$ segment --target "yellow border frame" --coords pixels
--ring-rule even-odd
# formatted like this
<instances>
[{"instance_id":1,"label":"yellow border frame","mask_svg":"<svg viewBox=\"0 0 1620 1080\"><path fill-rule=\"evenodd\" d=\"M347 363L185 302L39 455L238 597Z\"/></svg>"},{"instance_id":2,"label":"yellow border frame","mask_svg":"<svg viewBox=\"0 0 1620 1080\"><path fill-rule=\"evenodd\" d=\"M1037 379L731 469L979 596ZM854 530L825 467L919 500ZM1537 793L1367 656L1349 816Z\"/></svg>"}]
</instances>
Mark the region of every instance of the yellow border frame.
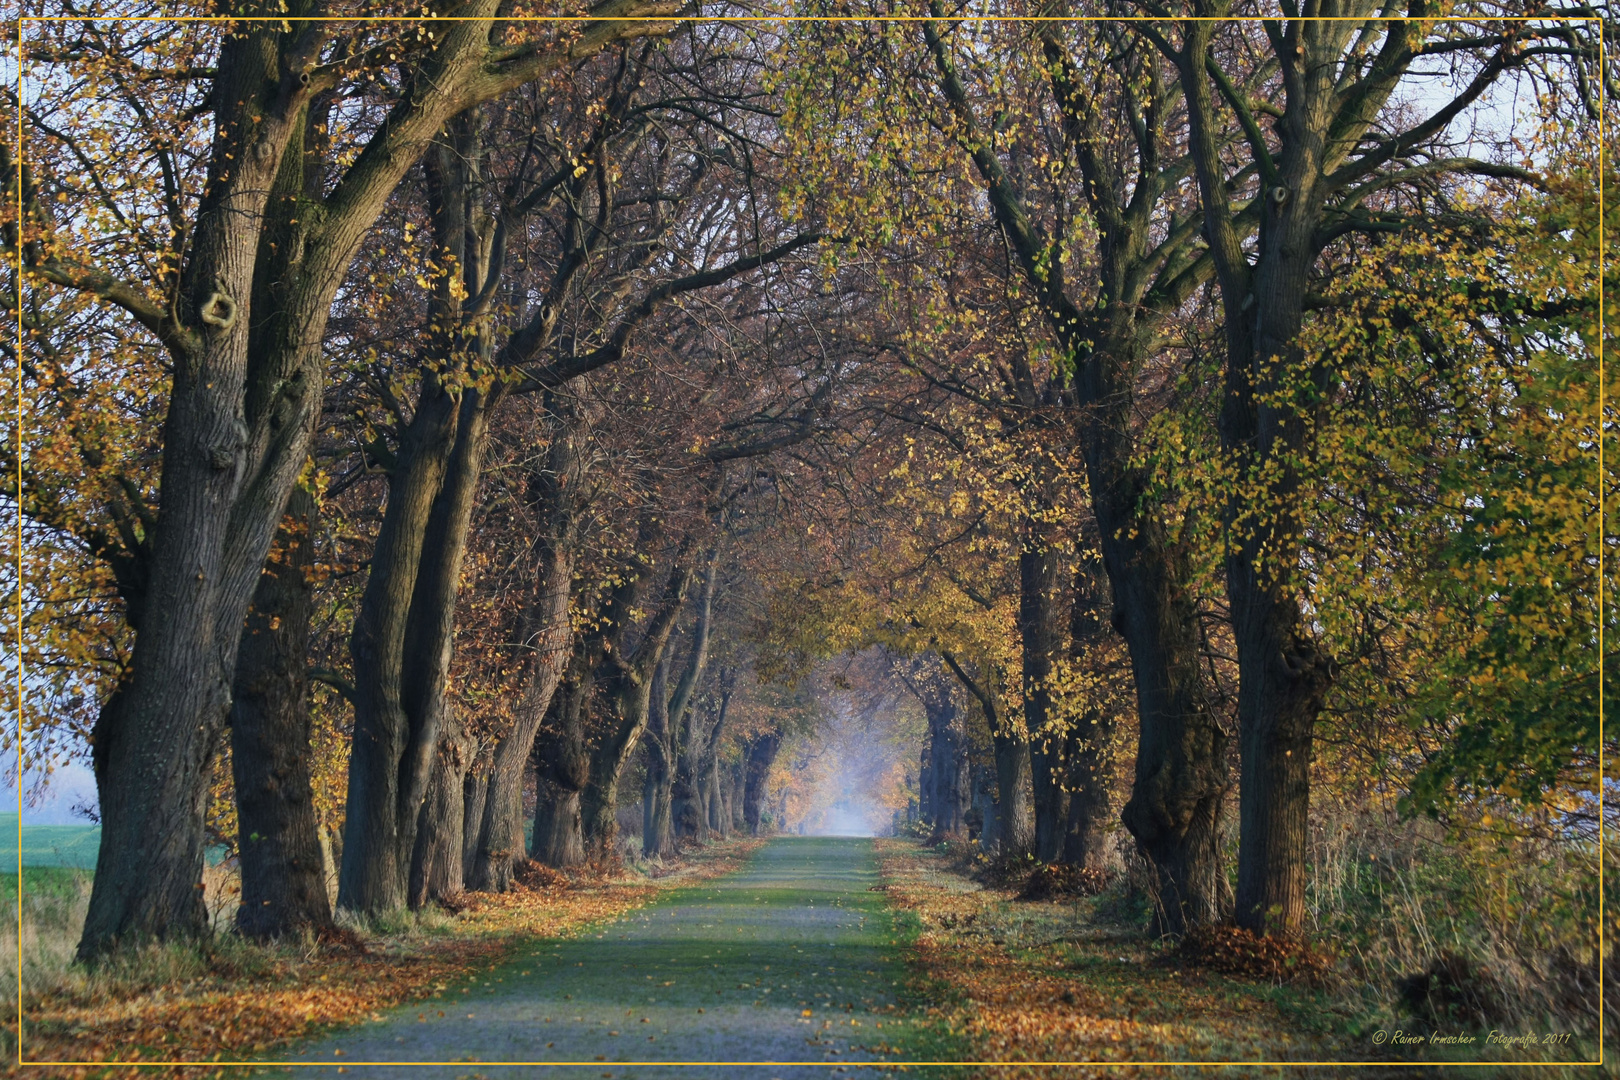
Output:
<instances>
[{"instance_id":1,"label":"yellow border frame","mask_svg":"<svg viewBox=\"0 0 1620 1080\"><path fill-rule=\"evenodd\" d=\"M474 1067L756 1067L841 1065L847 1068L952 1066L991 1067L1147 1066L1366 1067L1402 1066L1426 1068L1497 1066L1535 1067L1604 1066L1606 1057L1604 1041L1604 912L1606 899L1604 857L1604 681L1603 677L1606 526L1604 428L1606 397L1604 277L1607 253L1604 245L1606 144L1603 139L1607 85L1601 74L1607 63L1607 40L1599 39L1597 355L1599 375L1597 446L1599 508L1598 577L1598 687L1599 729L1597 777L1598 815L1598 1042L1599 1058L1594 1061L1468 1061L1418 1062L1399 1060L1327 1061L912 1061L837 1062L815 1061L465 1061L455 1062L343 1061L185 1061L145 1060L125 1062L26 1061L22 1052L22 882L23 738L21 718L24 695L22 589L18 591L16 778L18 818L17 831L17 1066L233 1067L423 1067L455 1065ZM315 17L144 16L95 21L195 23L230 22L453 22L485 20L462 15L427 20L419 16ZM648 17L642 22L743 24L760 23L905 23L937 21L931 16L751 16ZM1033 16L960 16L951 21L968 23L1177 22L1262 22L1271 16L1097 17ZM22 100L24 26L29 23L83 21L81 16L20 16L15 19L19 105ZM16 119L17 213L22 216L23 118L20 106ZM1602 23L1599 16L1534 17L1520 16L1492 19L1496 22ZM596 16L532 16L507 20L515 22L578 23L621 20ZM24 384L19 372L17 383L17 426L20 440L25 416ZM22 575L23 519L19 511L16 534L19 583ZM1312 16L1308 21L1365 22L1364 17ZM1439 16L1433 22L1471 22L1476 20L1459 16ZM20 361L24 344L19 309L17 352ZM22 491L23 455L19 452L16 482ZM20 246L14 254L19 275L23 272Z\"/></svg>"}]
</instances>

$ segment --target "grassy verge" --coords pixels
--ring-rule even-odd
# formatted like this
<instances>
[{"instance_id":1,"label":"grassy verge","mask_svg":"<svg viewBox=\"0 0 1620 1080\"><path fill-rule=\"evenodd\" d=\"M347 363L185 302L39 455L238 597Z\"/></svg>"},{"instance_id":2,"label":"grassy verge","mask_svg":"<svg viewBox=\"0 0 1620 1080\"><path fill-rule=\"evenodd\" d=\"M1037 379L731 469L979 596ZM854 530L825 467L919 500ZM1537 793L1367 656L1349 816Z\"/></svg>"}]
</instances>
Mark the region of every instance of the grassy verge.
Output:
<instances>
[{"instance_id":1,"label":"grassy verge","mask_svg":"<svg viewBox=\"0 0 1620 1080\"><path fill-rule=\"evenodd\" d=\"M647 903L668 889L728 873L760 844L740 839L701 850L658 879L628 875L612 880L576 880L547 887L471 897L472 905L457 916L436 910L359 929L349 944L325 945L312 940L261 946L224 933L204 943L151 946L91 969L69 963L88 892L87 877L41 876L49 885L35 894L35 870L24 871L23 1046L28 1061L62 1064L8 1069L6 1075L85 1078L130 1075L130 1068L105 1062L183 1062L187 1065L147 1065L141 1074L186 1077L237 1073L209 1063L250 1059L297 1040L374 1018L383 1009L445 990L452 981L497 965L534 937L568 937ZM14 874L7 911L10 951L0 958L13 972L3 1053L15 1060L17 1021L15 974L18 956Z\"/></svg>"}]
</instances>

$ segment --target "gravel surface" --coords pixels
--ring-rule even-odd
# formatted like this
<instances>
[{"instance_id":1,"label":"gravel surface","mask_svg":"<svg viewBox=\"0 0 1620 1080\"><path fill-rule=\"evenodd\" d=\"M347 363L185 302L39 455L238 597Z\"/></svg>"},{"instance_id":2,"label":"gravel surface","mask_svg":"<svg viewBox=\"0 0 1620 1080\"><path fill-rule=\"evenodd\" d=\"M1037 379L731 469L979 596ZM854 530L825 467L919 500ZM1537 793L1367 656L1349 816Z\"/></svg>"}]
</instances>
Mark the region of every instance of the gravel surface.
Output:
<instances>
[{"instance_id":1,"label":"gravel surface","mask_svg":"<svg viewBox=\"0 0 1620 1080\"><path fill-rule=\"evenodd\" d=\"M299 1067L296 1077L355 1075L468 1080L479 1077L605 1078L636 1080L722 1076L795 1080L854 1072L844 1063L907 1059L925 1028L897 1016L897 997L904 974L891 915L877 891L878 871L869 840L837 838L780 838L761 848L742 869L726 877L669 893L650 905L570 940L540 940L506 964L432 998L303 1048L283 1060L330 1062L325 1068ZM455 1062L447 1065L406 1066L410 1062ZM697 1063L755 1063L721 1068Z\"/></svg>"}]
</instances>

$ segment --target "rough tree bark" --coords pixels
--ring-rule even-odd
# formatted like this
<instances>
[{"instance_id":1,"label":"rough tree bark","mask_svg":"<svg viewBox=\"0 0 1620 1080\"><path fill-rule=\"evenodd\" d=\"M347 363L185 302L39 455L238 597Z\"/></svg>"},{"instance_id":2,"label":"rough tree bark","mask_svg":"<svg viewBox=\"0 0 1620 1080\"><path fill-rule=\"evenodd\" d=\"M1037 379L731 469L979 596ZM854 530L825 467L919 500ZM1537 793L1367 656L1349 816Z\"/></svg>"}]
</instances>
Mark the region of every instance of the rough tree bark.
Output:
<instances>
[{"instance_id":1,"label":"rough tree bark","mask_svg":"<svg viewBox=\"0 0 1620 1080\"><path fill-rule=\"evenodd\" d=\"M585 417L577 410L553 399L551 411L557 418L545 469L529 476L529 500L537 509L543 525L536 541L535 596L524 615L523 646L530 651L525 692L512 728L494 748L489 788L478 831L469 887L483 891L506 891L511 885L516 864L524 852L522 792L524 769L533 755L537 735L570 658L572 636L569 609L581 497L586 469L585 444L589 437Z\"/></svg>"},{"instance_id":2,"label":"rough tree bark","mask_svg":"<svg viewBox=\"0 0 1620 1080\"><path fill-rule=\"evenodd\" d=\"M691 560L694 537L688 534L675 555L660 601L634 650L624 653L623 644L645 569L628 574L629 582L615 590L607 619L610 645L598 666L598 680L606 704L608 729L592 752L589 776L581 801L581 820L587 851L599 856L610 852L616 837L617 787L622 774L646 727L653 671L660 662L694 574ZM656 546L657 526L647 520L641 529L637 549L644 552Z\"/></svg>"},{"instance_id":3,"label":"rough tree bark","mask_svg":"<svg viewBox=\"0 0 1620 1080\"><path fill-rule=\"evenodd\" d=\"M581 817L581 797L589 778L590 754L583 732L587 703L594 686L594 672L601 656L601 636L592 634L576 645L553 699L552 708L536 739L537 807L530 856L543 864L560 869L581 865L587 860Z\"/></svg>"},{"instance_id":4,"label":"rough tree bark","mask_svg":"<svg viewBox=\"0 0 1620 1080\"><path fill-rule=\"evenodd\" d=\"M981 851L987 855L994 855L999 847L999 832L994 793L995 779L991 771L976 767L972 770L972 799L981 816L979 843Z\"/></svg>"},{"instance_id":5,"label":"rough tree bark","mask_svg":"<svg viewBox=\"0 0 1620 1080\"><path fill-rule=\"evenodd\" d=\"M676 737L672 730L667 692L668 673L672 658L672 649L667 646L653 673L650 687L646 727L641 740L645 758L645 774L642 799L643 819L642 849L644 858L674 854L671 800L675 763L672 759Z\"/></svg>"},{"instance_id":6,"label":"rough tree bark","mask_svg":"<svg viewBox=\"0 0 1620 1080\"><path fill-rule=\"evenodd\" d=\"M329 925L331 917L310 776L310 723L306 670L312 598L308 572L313 565L314 496L301 486L294 487L275 547L255 591L237 658L231 715L232 762L238 820L241 903L235 922L244 936L265 939Z\"/></svg>"},{"instance_id":7,"label":"rough tree bark","mask_svg":"<svg viewBox=\"0 0 1620 1080\"><path fill-rule=\"evenodd\" d=\"M931 826L930 844L966 836L966 814L971 801L966 735L959 709L950 686L935 679L934 692L923 699L929 727L929 743L926 755L928 781L921 784L921 790L926 793L926 810L920 809Z\"/></svg>"},{"instance_id":8,"label":"rough tree bark","mask_svg":"<svg viewBox=\"0 0 1620 1080\"><path fill-rule=\"evenodd\" d=\"M694 722L693 698L706 668L712 628L713 602L719 574L718 549L712 549L705 559L691 646L686 663L668 706L670 739L666 757L673 765L669 789L660 795L667 802L671 836L669 843L673 852L673 838L679 831L679 818L684 817L695 825L702 818L693 766L694 753L701 755L707 734L700 723Z\"/></svg>"},{"instance_id":9,"label":"rough tree bark","mask_svg":"<svg viewBox=\"0 0 1620 1080\"><path fill-rule=\"evenodd\" d=\"M749 744L743 756L743 767L745 771L743 795L741 808L744 827L750 836L760 836L762 812L770 770L780 748L782 737L779 731L772 731L758 737Z\"/></svg>"},{"instance_id":10,"label":"rough tree bark","mask_svg":"<svg viewBox=\"0 0 1620 1080\"><path fill-rule=\"evenodd\" d=\"M419 826L449 827L444 814L425 812L427 790L435 765L448 760L439 754L462 560L484 456L490 411L505 391L503 381L463 384L462 376L487 370L494 343L488 318L464 321L464 298L481 296L501 268L491 265L493 223L477 209L475 190L481 158L477 119L471 114L457 117L423 161L436 244L446 264L461 267L461 281L438 281L431 306L433 328L425 341L418 400L388 466L389 494L351 636L356 715L349 774L349 799L339 897L341 907L379 913L408 901L408 879L430 877L412 860L453 843L452 837L433 837L417 845Z\"/></svg>"},{"instance_id":11,"label":"rough tree bark","mask_svg":"<svg viewBox=\"0 0 1620 1080\"><path fill-rule=\"evenodd\" d=\"M730 819L730 828L733 833L749 830L744 804L746 788L746 774L748 766L748 748L744 747L736 760L726 772L724 791L724 799Z\"/></svg>"},{"instance_id":12,"label":"rough tree bark","mask_svg":"<svg viewBox=\"0 0 1620 1080\"><path fill-rule=\"evenodd\" d=\"M730 833L730 820L723 799L719 748L725 732L725 723L734 686L735 669L721 668L717 682L719 698L715 708L715 718L698 733L702 739L701 751L687 755L697 793L695 810L701 819L691 825L691 837L707 841L712 835L725 839ZM686 814L678 811L676 815L677 827L682 829Z\"/></svg>"},{"instance_id":13,"label":"rough tree bark","mask_svg":"<svg viewBox=\"0 0 1620 1080\"><path fill-rule=\"evenodd\" d=\"M1112 820L1110 814L1111 747L1117 719L1106 706L1094 706L1078 717L1066 752L1069 805L1062 849L1062 862L1099 872L1106 872L1112 861L1108 841ZM1104 641L1111 630L1101 615L1106 600L1102 569L1095 556L1085 552L1076 561L1073 577L1073 602L1070 631L1072 656L1079 661Z\"/></svg>"},{"instance_id":14,"label":"rough tree bark","mask_svg":"<svg viewBox=\"0 0 1620 1080\"><path fill-rule=\"evenodd\" d=\"M430 903L452 903L463 892L465 877L464 850L467 792L477 747L453 711L444 718L417 829L407 888L407 905L416 910Z\"/></svg>"},{"instance_id":15,"label":"rough tree bark","mask_svg":"<svg viewBox=\"0 0 1620 1080\"><path fill-rule=\"evenodd\" d=\"M1053 719L1051 677L1062 645L1054 599L1062 569L1062 559L1051 536L1037 522L1026 522L1019 560L1020 583L1019 628L1022 647L1022 684L1026 730L1029 734L1035 822L1034 854L1042 862L1052 862L1061 857L1067 800L1063 780L1063 734L1050 729Z\"/></svg>"}]
</instances>

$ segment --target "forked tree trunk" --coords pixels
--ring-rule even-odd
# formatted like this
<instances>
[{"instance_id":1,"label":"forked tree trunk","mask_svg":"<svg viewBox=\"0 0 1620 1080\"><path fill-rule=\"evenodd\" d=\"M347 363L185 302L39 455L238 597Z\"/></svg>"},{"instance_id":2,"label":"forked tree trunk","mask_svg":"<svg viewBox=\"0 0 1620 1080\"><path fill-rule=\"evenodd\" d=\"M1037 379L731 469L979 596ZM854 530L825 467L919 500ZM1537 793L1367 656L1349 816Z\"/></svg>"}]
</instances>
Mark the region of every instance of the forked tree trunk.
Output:
<instances>
[{"instance_id":1,"label":"forked tree trunk","mask_svg":"<svg viewBox=\"0 0 1620 1080\"><path fill-rule=\"evenodd\" d=\"M607 619L612 646L604 651L598 677L608 708L608 729L591 754L590 774L581 799L581 817L587 851L596 857L610 854L616 839L617 792L619 780L646 727L653 671L661 660L692 579L691 550L694 537L687 536L676 553L660 602L635 649L626 657L622 644L644 573L631 575L626 584L615 591ZM639 550L651 549L658 530L650 520L641 528Z\"/></svg>"},{"instance_id":2,"label":"forked tree trunk","mask_svg":"<svg viewBox=\"0 0 1620 1080\"><path fill-rule=\"evenodd\" d=\"M244 619L307 451L320 400L320 342L333 289L353 252L336 246L302 266L302 231L289 211L304 187L304 142L313 136L309 92L294 90L277 74L293 38L269 23L224 36L209 104L216 126L203 196L188 243L180 287L164 307L163 335L174 362L167 402L160 486L163 495L142 561L142 587L127 609L135 640L127 678L103 704L90 739L102 825L96 868L77 956L88 962L122 945L206 933L201 884L209 778L229 709ZM280 284L268 296L259 264ZM292 250L259 249L273 235ZM296 338L283 335L289 323L300 323ZM355 213L375 212L364 198Z\"/></svg>"},{"instance_id":3,"label":"forked tree trunk","mask_svg":"<svg viewBox=\"0 0 1620 1080\"><path fill-rule=\"evenodd\" d=\"M1052 245L980 130L952 52L933 24L924 25L946 99L973 138L965 142L995 216L1042 304L1047 323L1075 368L1070 393L1076 441L1081 451L1114 602L1115 620L1129 647L1136 683L1140 732L1134 789L1121 817L1157 873L1160 932L1174 934L1219 920L1229 895L1219 860L1218 839L1221 805L1227 793L1226 734L1208 699L1199 666L1201 641L1187 560L1169 540L1150 481L1135 456L1136 382L1147 358L1158 350L1158 328L1209 275L1208 265L1186 256L1193 237L1167 240L1152 225L1171 180L1159 162L1165 138L1162 117L1147 117L1120 146L1128 165L1123 172L1114 153L1083 153L1078 162L1099 238L1098 295L1081 305L1057 287L1048 267ZM1052 91L1075 146L1090 147L1114 139L1103 120L1113 106L1103 106L1092 83L1075 71L1061 37L1050 32L1041 35Z\"/></svg>"},{"instance_id":4,"label":"forked tree trunk","mask_svg":"<svg viewBox=\"0 0 1620 1080\"><path fill-rule=\"evenodd\" d=\"M340 874L339 903L344 908L373 914L403 906L419 814L439 743L440 702L411 701L404 687L407 671L406 638L429 521L455 439L459 402L429 378L397 454L398 465L389 478L389 497L350 640L355 686L355 725L350 760L343 863Z\"/></svg>"},{"instance_id":5,"label":"forked tree trunk","mask_svg":"<svg viewBox=\"0 0 1620 1080\"><path fill-rule=\"evenodd\" d=\"M462 562L484 458L490 412L503 396L506 383L483 376L493 354L493 331L487 316L463 325L462 300L479 295L500 267L491 265L490 224L478 213L475 198L482 153L476 117L467 113L451 123L423 163L438 252L447 265L460 267L460 279L438 281L431 306L432 328L426 336L419 394L390 469L388 499L350 641L355 683L355 727L349 773L349 794L339 906L371 914L388 910L406 901L420 823L438 824L440 816L420 814L434 763L444 716ZM420 850L433 850L450 840L432 837Z\"/></svg>"},{"instance_id":6,"label":"forked tree trunk","mask_svg":"<svg viewBox=\"0 0 1620 1080\"><path fill-rule=\"evenodd\" d=\"M1276 120L1282 143L1252 256L1233 236L1218 152L1211 147L1211 90L1205 74L1208 33L1192 37L1180 62L1188 91L1195 161L1204 205L1220 226L1211 245L1223 298L1227 372L1219 425L1223 448L1242 476L1263 477L1262 485L1233 484L1224 516L1229 535L1227 589L1239 669L1240 831L1236 922L1247 929L1290 938L1304 933L1311 758L1315 723L1333 678L1333 664L1306 626L1296 588L1302 540L1300 463L1310 459L1316 410L1324 399L1326 371L1299 343L1328 189L1330 133L1338 87L1329 73L1352 38L1341 28L1327 26L1297 32L1286 112Z\"/></svg>"},{"instance_id":7,"label":"forked tree trunk","mask_svg":"<svg viewBox=\"0 0 1620 1080\"><path fill-rule=\"evenodd\" d=\"M577 537L578 493L583 487L586 467L583 446L588 434L583 417L552 399L553 413L561 419L555 426L545 469L529 476L529 498L544 524L536 544L535 595L524 616L522 645L530 651L526 674L528 682L512 728L494 749L488 795L479 822L469 883L474 890L501 892L511 887L517 862L524 856L522 793L525 769L534 755L537 734L548 712L571 655L572 632L568 612Z\"/></svg>"},{"instance_id":8,"label":"forked tree trunk","mask_svg":"<svg viewBox=\"0 0 1620 1080\"><path fill-rule=\"evenodd\" d=\"M721 670L719 680L720 700L715 721L709 734L699 782L705 790L704 805L709 832L723 839L729 838L732 830L729 805L724 788L719 750L725 733L725 723L734 686L735 672L730 668Z\"/></svg>"},{"instance_id":9,"label":"forked tree trunk","mask_svg":"<svg viewBox=\"0 0 1620 1080\"><path fill-rule=\"evenodd\" d=\"M263 939L331 925L331 917L310 774L310 723L306 670L312 599L307 573L313 565L314 498L305 488L295 486L277 543L256 589L238 654L231 717L232 762L239 831L238 847L241 876L241 904L236 917L237 928L246 936Z\"/></svg>"},{"instance_id":10,"label":"forked tree trunk","mask_svg":"<svg viewBox=\"0 0 1620 1080\"><path fill-rule=\"evenodd\" d=\"M644 833L644 853L666 855L675 853L675 790L682 761L686 762L687 775L682 799L690 807L691 706L697 686L705 670L712 624L711 615L718 577L717 550L711 550L704 560L703 579L697 597L697 609L688 656L678 681L664 707L660 735L648 743L649 782L654 775L654 763L659 767L658 783L647 806L656 808L647 817L651 830ZM655 677L653 696L654 704L662 703L670 659L666 652Z\"/></svg>"},{"instance_id":11,"label":"forked tree trunk","mask_svg":"<svg viewBox=\"0 0 1620 1080\"><path fill-rule=\"evenodd\" d=\"M639 743L646 726L649 706L651 673L617 661L610 656L606 693L609 704L609 730L591 755L589 777L581 799L581 819L587 850L594 858L610 854L617 837L618 785L630 756ZM668 642L662 641L655 644L644 641L639 652L645 656L650 643L652 656L659 655Z\"/></svg>"},{"instance_id":12,"label":"forked tree trunk","mask_svg":"<svg viewBox=\"0 0 1620 1080\"><path fill-rule=\"evenodd\" d=\"M503 892L511 887L516 866L524 855L523 783L526 766L531 757L540 723L547 711L566 660L569 635L566 597L568 575L563 576L561 613L551 612L555 620L547 636L556 639L544 647L550 654L540 663L513 730L500 740L493 753L487 795L482 811L477 837L472 846L473 858L469 887L481 891Z\"/></svg>"},{"instance_id":13,"label":"forked tree trunk","mask_svg":"<svg viewBox=\"0 0 1620 1080\"><path fill-rule=\"evenodd\" d=\"M1225 153L1225 106L1216 104L1213 68L1220 62L1211 26L1188 27L1174 54L1186 97L1189 158L1198 181L1208 247L1220 286L1226 347L1225 383L1218 425L1229 468L1256 482L1230 485L1224 516L1228 535L1227 588L1239 670L1238 713L1241 765L1240 833L1236 921L1246 929L1293 938L1304 934L1311 759L1315 724L1335 676L1335 663L1322 647L1300 602L1306 491L1301 470L1314 460L1318 415L1329 400L1330 365L1300 342L1305 310L1326 241L1323 234L1345 209L1334 205L1387 160L1377 151L1355 160L1372 140L1422 156L1431 139L1445 139L1446 120L1479 101L1494 81L1524 60L1514 44L1482 46L1475 56L1479 66L1430 116L1403 130L1382 128L1389 100L1424 50L1409 43L1351 86L1342 72L1366 41L1354 19L1374 16L1378 5L1363 2L1346 8L1346 20L1294 23L1271 46L1285 92L1272 122L1277 144L1271 159ZM1234 205L1231 175L1262 164L1267 188L1257 216ZM1411 32L1398 23L1381 28L1392 42ZM1259 233L1251 245L1245 224L1257 220Z\"/></svg>"},{"instance_id":14,"label":"forked tree trunk","mask_svg":"<svg viewBox=\"0 0 1620 1080\"><path fill-rule=\"evenodd\" d=\"M996 807L998 850L1005 857L1016 858L1033 853L1034 834L1031 807L1032 781L1029 742L1021 715L1007 715L1000 710L998 698L976 679L949 653L941 653L946 664L961 683L978 701L984 712L991 733L997 785Z\"/></svg>"},{"instance_id":15,"label":"forked tree trunk","mask_svg":"<svg viewBox=\"0 0 1620 1080\"><path fill-rule=\"evenodd\" d=\"M722 671L720 678L720 699L711 721L694 708L688 709L675 783L672 791L674 828L677 836L706 843L717 830L715 823L715 776L714 763L729 701L728 672Z\"/></svg>"}]
</instances>

